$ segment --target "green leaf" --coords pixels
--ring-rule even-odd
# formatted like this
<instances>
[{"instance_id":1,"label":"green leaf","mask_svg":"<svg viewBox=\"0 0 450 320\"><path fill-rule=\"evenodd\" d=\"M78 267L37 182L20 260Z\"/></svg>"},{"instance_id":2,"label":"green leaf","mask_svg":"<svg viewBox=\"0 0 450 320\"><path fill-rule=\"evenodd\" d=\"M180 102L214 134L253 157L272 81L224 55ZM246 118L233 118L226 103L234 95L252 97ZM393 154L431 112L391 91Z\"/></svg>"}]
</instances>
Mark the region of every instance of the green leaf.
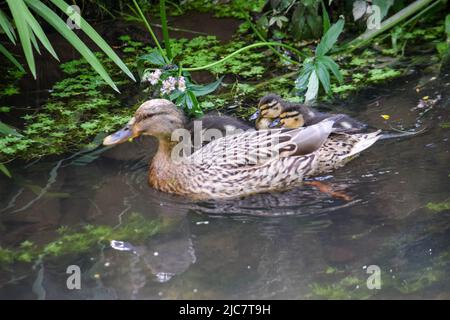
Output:
<instances>
[{"instance_id":1,"label":"green leaf","mask_svg":"<svg viewBox=\"0 0 450 320\"><path fill-rule=\"evenodd\" d=\"M12 135L20 137L23 136L20 134L13 128L0 121L0 134L5 135Z\"/></svg>"},{"instance_id":2,"label":"green leaf","mask_svg":"<svg viewBox=\"0 0 450 320\"><path fill-rule=\"evenodd\" d=\"M35 36L33 32L32 33L32 29L28 26L31 43L33 44L33 46L38 53L39 54L41 54L40 50L39 45Z\"/></svg>"},{"instance_id":3,"label":"green leaf","mask_svg":"<svg viewBox=\"0 0 450 320\"><path fill-rule=\"evenodd\" d=\"M31 13L28 8L23 1L24 0L15 1L22 12L24 18L25 18L30 30L29 31L30 36L33 37L33 33L35 35L47 50L55 59L59 61L59 59L51 44L48 39L40 25Z\"/></svg>"},{"instance_id":4,"label":"green leaf","mask_svg":"<svg viewBox=\"0 0 450 320\"><path fill-rule=\"evenodd\" d=\"M344 21L345 20L341 19L336 22L336 23L332 25L322 38L319 44L316 49L316 56L322 56L324 55L333 47L337 40L340 34L342 33L344 25Z\"/></svg>"},{"instance_id":5,"label":"green leaf","mask_svg":"<svg viewBox=\"0 0 450 320\"><path fill-rule=\"evenodd\" d=\"M21 9L17 4L21 2L23 6L23 0L6 0L10 9L13 18L18 32L19 37L26 60L29 68L34 78L36 79L36 70L34 58L32 49L31 44L31 40L29 32L28 24L25 18Z\"/></svg>"},{"instance_id":6,"label":"green leaf","mask_svg":"<svg viewBox=\"0 0 450 320\"><path fill-rule=\"evenodd\" d=\"M296 89L300 91L303 91L307 89L308 82L312 71L310 70L309 72L303 73L296 79L295 84Z\"/></svg>"},{"instance_id":7,"label":"green leaf","mask_svg":"<svg viewBox=\"0 0 450 320\"><path fill-rule=\"evenodd\" d=\"M94 69L114 90L119 91L114 83L110 77L101 64L92 52L79 38L72 30L68 28L65 22L54 12L51 9L41 2L37 1L26 0L32 9L46 21L56 29L86 60Z\"/></svg>"},{"instance_id":8,"label":"green leaf","mask_svg":"<svg viewBox=\"0 0 450 320\"><path fill-rule=\"evenodd\" d=\"M187 84L188 89L197 97L206 95L214 91L218 88L222 81L224 77L223 76L214 82L207 85L196 85L188 83Z\"/></svg>"},{"instance_id":9,"label":"green leaf","mask_svg":"<svg viewBox=\"0 0 450 320\"><path fill-rule=\"evenodd\" d=\"M11 53L1 44L0 45L0 53L1 53L17 67L20 71L25 72L24 68L23 67Z\"/></svg>"},{"instance_id":10,"label":"green leaf","mask_svg":"<svg viewBox=\"0 0 450 320\"><path fill-rule=\"evenodd\" d=\"M11 174L5 165L0 163L0 171L7 176L7 177L12 178L12 175Z\"/></svg>"},{"instance_id":11,"label":"green leaf","mask_svg":"<svg viewBox=\"0 0 450 320\"><path fill-rule=\"evenodd\" d=\"M333 74L341 85L343 82L343 77L338 65L333 59L328 56L321 56L317 58L317 61L321 63L327 67Z\"/></svg>"},{"instance_id":12,"label":"green leaf","mask_svg":"<svg viewBox=\"0 0 450 320\"><path fill-rule=\"evenodd\" d=\"M325 65L319 61L317 61L315 70L319 79L322 84L323 88L324 88L326 93L329 94L331 90L330 79L329 71Z\"/></svg>"},{"instance_id":13,"label":"green leaf","mask_svg":"<svg viewBox=\"0 0 450 320\"><path fill-rule=\"evenodd\" d=\"M450 38L450 14L448 14L445 19L445 30L447 37L448 41Z\"/></svg>"},{"instance_id":14,"label":"green leaf","mask_svg":"<svg viewBox=\"0 0 450 320\"><path fill-rule=\"evenodd\" d=\"M155 50L151 52L151 53L143 55L138 58L138 61L145 61L155 65L162 66L166 64L164 58L158 50Z\"/></svg>"},{"instance_id":15,"label":"green leaf","mask_svg":"<svg viewBox=\"0 0 450 320\"><path fill-rule=\"evenodd\" d=\"M75 12L72 17L80 21L81 28L90 39L111 59L124 73L134 81L136 80L132 73L119 57L105 41L92 27L82 16ZM57 6L61 10L67 14L69 6L65 1L61 0L51 0L51 2ZM26 0L28 4L36 2L31 0Z\"/></svg>"},{"instance_id":16,"label":"green leaf","mask_svg":"<svg viewBox=\"0 0 450 320\"><path fill-rule=\"evenodd\" d=\"M295 85L297 90L302 91L306 90L308 85L309 80L312 70L314 70L314 64L313 64L311 59L307 60L305 60L304 65L301 72L299 76L296 80Z\"/></svg>"},{"instance_id":17,"label":"green leaf","mask_svg":"<svg viewBox=\"0 0 450 320\"><path fill-rule=\"evenodd\" d=\"M199 104L197 99L195 95L192 91L188 90L186 92L186 105L188 109L194 112L199 108Z\"/></svg>"},{"instance_id":18,"label":"green leaf","mask_svg":"<svg viewBox=\"0 0 450 320\"><path fill-rule=\"evenodd\" d=\"M312 70L311 74L308 81L307 91L305 95L305 103L307 103L311 102L315 100L317 96L319 88L319 80L317 76L316 70Z\"/></svg>"},{"instance_id":19,"label":"green leaf","mask_svg":"<svg viewBox=\"0 0 450 320\"><path fill-rule=\"evenodd\" d=\"M329 30L330 26L331 25L329 16L327 11L323 0L321 0L322 15L323 29L323 34L327 34L325 33Z\"/></svg>"},{"instance_id":20,"label":"green leaf","mask_svg":"<svg viewBox=\"0 0 450 320\"><path fill-rule=\"evenodd\" d=\"M13 27L9 20L9 19L5 13L0 8L0 26L14 45L16 44L16 35Z\"/></svg>"}]
</instances>

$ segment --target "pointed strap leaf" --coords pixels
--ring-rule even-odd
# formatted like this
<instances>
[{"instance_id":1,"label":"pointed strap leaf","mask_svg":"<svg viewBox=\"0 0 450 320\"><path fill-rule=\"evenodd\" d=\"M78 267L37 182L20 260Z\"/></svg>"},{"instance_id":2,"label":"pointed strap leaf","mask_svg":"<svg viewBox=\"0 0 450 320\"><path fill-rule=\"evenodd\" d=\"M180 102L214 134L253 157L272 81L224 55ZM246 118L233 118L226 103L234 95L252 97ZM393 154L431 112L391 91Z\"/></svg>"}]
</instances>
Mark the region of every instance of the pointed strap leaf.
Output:
<instances>
[{"instance_id":1,"label":"pointed strap leaf","mask_svg":"<svg viewBox=\"0 0 450 320\"><path fill-rule=\"evenodd\" d=\"M58 57L52 46L40 25L31 13L25 3L21 0L16 0L16 6L18 6L22 12L23 17L25 18L31 30L29 32L31 36L34 33L39 40L43 45L51 54L55 59L59 61Z\"/></svg>"},{"instance_id":2,"label":"pointed strap leaf","mask_svg":"<svg viewBox=\"0 0 450 320\"><path fill-rule=\"evenodd\" d=\"M13 27L9 20L9 19L5 13L0 8L0 26L4 31L13 44L16 44L16 35Z\"/></svg>"},{"instance_id":3,"label":"pointed strap leaf","mask_svg":"<svg viewBox=\"0 0 450 320\"><path fill-rule=\"evenodd\" d=\"M30 7L39 15L57 30L64 38L70 42L73 46L112 88L118 92L119 92L117 87L112 80L102 65L92 52L79 38L72 30L68 28L65 22L55 13L47 6L41 2L26 0Z\"/></svg>"},{"instance_id":4,"label":"pointed strap leaf","mask_svg":"<svg viewBox=\"0 0 450 320\"><path fill-rule=\"evenodd\" d=\"M72 10L71 13L73 13L71 17L77 19L79 19L81 28L92 41L99 47L100 47L105 54L126 74L133 80L136 81L135 77L128 68L118 56L106 42L80 14ZM65 1L61 0L50 0L55 5L61 10L67 14L69 5ZM36 1L26 0L29 4Z\"/></svg>"},{"instance_id":5,"label":"pointed strap leaf","mask_svg":"<svg viewBox=\"0 0 450 320\"><path fill-rule=\"evenodd\" d=\"M0 53L1 53L17 67L20 71L25 72L24 68L23 67L11 53L1 44L0 45Z\"/></svg>"},{"instance_id":6,"label":"pointed strap leaf","mask_svg":"<svg viewBox=\"0 0 450 320\"><path fill-rule=\"evenodd\" d=\"M34 58L31 43L29 31L28 26L26 19L23 15L23 13L17 4L23 0L6 0L10 9L13 18L18 32L19 37L26 60L29 68L34 78L36 79L36 70Z\"/></svg>"}]
</instances>

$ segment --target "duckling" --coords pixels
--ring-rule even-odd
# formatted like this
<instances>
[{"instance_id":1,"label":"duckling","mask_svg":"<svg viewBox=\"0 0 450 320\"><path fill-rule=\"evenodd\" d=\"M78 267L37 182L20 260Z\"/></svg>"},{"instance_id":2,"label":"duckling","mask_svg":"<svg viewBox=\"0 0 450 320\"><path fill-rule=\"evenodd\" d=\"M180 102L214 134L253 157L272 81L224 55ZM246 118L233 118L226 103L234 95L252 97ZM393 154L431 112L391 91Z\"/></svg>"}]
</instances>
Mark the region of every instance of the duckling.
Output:
<instances>
[{"instance_id":1,"label":"duckling","mask_svg":"<svg viewBox=\"0 0 450 320\"><path fill-rule=\"evenodd\" d=\"M307 126L315 124L327 118L336 116L336 114L323 113L316 110L303 104L296 103L292 103L282 100L280 96L273 94L269 94L261 99L258 106L258 111L253 115L251 119L257 118L255 125L257 129L265 129L279 126L281 120L280 116L282 115L287 120L283 123L289 123L292 127L290 128L297 128L301 126ZM355 133L364 131L367 127L367 125L343 114L339 114L340 118L335 123L335 132Z\"/></svg>"},{"instance_id":2,"label":"duckling","mask_svg":"<svg viewBox=\"0 0 450 320\"><path fill-rule=\"evenodd\" d=\"M257 111L250 117L250 121L256 120L255 123L255 128L259 130L264 129L268 129L271 124L274 120L278 118L283 111L284 107L282 99L277 95L273 94L269 94L261 98L259 102Z\"/></svg>"},{"instance_id":3,"label":"duckling","mask_svg":"<svg viewBox=\"0 0 450 320\"><path fill-rule=\"evenodd\" d=\"M329 139L336 118L329 118L309 127L293 129L279 129L243 132L216 139L190 155L180 154L183 148L175 137L191 135L186 128L187 122L185 115L170 101L163 99L153 99L142 104L124 128L106 137L103 142L104 145L112 145L125 142L140 135L150 135L158 138L158 151L150 163L148 179L150 185L160 191L182 195L195 199L221 198L234 198L264 192L284 190L301 184L304 178L314 174L326 172L343 165L357 154L366 149L378 140L378 132L367 134L341 135L337 142Z\"/></svg>"},{"instance_id":4,"label":"duckling","mask_svg":"<svg viewBox=\"0 0 450 320\"><path fill-rule=\"evenodd\" d=\"M332 116L340 116L339 120L335 122L334 129L335 127L335 133L355 133L364 131L369 126L352 118L344 114L332 114L316 112L312 118L309 113L314 111L306 111L303 105L296 104L285 107L279 118L275 119L269 126L271 128L279 126L286 128L296 128L304 126L309 126L317 123Z\"/></svg>"}]
</instances>

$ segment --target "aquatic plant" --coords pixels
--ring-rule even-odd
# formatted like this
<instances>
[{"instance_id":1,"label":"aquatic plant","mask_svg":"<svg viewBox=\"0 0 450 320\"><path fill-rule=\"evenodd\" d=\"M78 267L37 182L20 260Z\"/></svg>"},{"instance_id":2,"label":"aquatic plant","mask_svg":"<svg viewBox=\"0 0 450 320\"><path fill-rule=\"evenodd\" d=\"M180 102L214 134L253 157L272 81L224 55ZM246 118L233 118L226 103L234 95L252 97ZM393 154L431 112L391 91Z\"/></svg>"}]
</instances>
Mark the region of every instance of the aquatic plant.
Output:
<instances>
[{"instance_id":1,"label":"aquatic plant","mask_svg":"<svg viewBox=\"0 0 450 320\"><path fill-rule=\"evenodd\" d=\"M15 262L22 262L29 263L35 261L36 259L51 258L84 253L97 249L101 246L108 246L111 240L117 240L131 242L136 244L144 241L150 237L164 231L168 226L160 219L148 219L138 213L132 213L116 228L105 225L87 225L83 226L77 230L64 226L58 228L58 236L52 241L41 245L37 245L27 240L23 242L16 248L4 248L0 247L0 268L11 264Z\"/></svg>"},{"instance_id":2,"label":"aquatic plant","mask_svg":"<svg viewBox=\"0 0 450 320\"><path fill-rule=\"evenodd\" d=\"M299 51L289 45L276 42L262 42L254 43L236 50L220 60L204 65L196 67L184 67L182 64L178 65L174 64L171 44L171 40L169 36L164 0L160 0L160 14L163 32L165 48L164 51L160 44L150 24L146 18L136 0L133 0L136 10L150 34L156 46L155 50L139 58L140 61L146 61L158 67L158 75L158 83L162 89L160 88L161 96L174 102L179 106L185 109L192 115L200 115L203 113L199 103L197 97L209 94L218 88L222 79L220 77L216 82L206 85L201 85L195 84L192 80L189 72L209 69L222 64L241 53L254 48L266 46L276 46L285 47L297 51ZM180 90L174 85L176 81L180 81L181 78L185 84L184 90ZM150 78L151 76L147 69L147 76L143 79ZM169 84L172 80L173 84Z\"/></svg>"},{"instance_id":3,"label":"aquatic plant","mask_svg":"<svg viewBox=\"0 0 450 320\"><path fill-rule=\"evenodd\" d=\"M315 50L315 55L305 60L299 76L296 81L296 88L299 92L301 94L306 91L305 96L305 102L310 103L316 100L319 90L319 80L327 94L331 93L330 72L331 72L341 84L343 81L343 77L336 62L326 54L332 49L343 30L345 20L341 19L339 21L332 25L324 35Z\"/></svg>"}]
</instances>

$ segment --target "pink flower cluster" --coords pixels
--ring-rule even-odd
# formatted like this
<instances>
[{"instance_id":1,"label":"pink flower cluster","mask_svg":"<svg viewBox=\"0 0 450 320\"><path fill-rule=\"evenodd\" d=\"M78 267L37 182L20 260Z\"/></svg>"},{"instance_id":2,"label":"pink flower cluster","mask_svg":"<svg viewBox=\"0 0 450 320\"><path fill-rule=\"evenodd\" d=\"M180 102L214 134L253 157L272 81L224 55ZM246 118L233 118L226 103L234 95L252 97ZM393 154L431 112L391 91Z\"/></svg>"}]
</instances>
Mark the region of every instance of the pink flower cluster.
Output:
<instances>
[{"instance_id":1,"label":"pink flower cluster","mask_svg":"<svg viewBox=\"0 0 450 320\"><path fill-rule=\"evenodd\" d=\"M163 94L169 94L177 89L183 93L186 89L186 81L183 76L177 77L173 77L171 76L166 79L162 81L161 92ZM161 69L156 69L156 70L148 74L143 77L142 81L148 81L151 85L155 85L159 83L162 73Z\"/></svg>"}]
</instances>

